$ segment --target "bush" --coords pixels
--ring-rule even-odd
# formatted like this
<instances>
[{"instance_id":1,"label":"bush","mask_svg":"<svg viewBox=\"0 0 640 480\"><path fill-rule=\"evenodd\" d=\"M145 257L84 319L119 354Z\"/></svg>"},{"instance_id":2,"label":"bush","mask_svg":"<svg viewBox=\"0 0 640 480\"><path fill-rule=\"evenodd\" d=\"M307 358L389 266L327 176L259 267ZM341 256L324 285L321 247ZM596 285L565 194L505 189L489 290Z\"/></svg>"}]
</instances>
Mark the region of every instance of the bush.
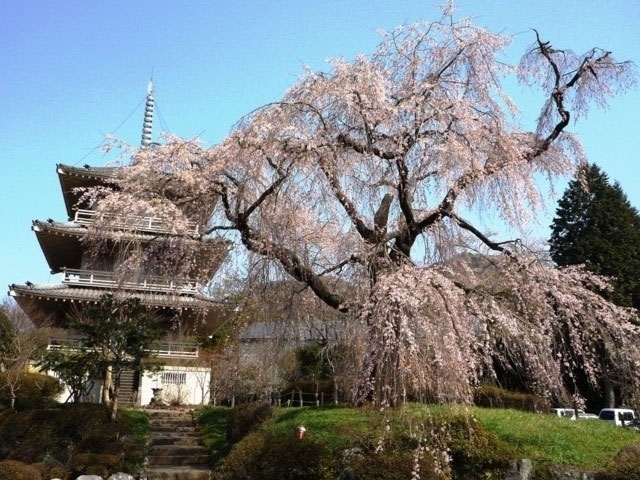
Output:
<instances>
[{"instance_id":1,"label":"bush","mask_svg":"<svg viewBox=\"0 0 640 480\"><path fill-rule=\"evenodd\" d=\"M36 467L28 465L18 461L12 460L7 460L0 462L0 480L39 480L42 478L40 473Z\"/></svg>"},{"instance_id":2,"label":"bush","mask_svg":"<svg viewBox=\"0 0 640 480\"><path fill-rule=\"evenodd\" d=\"M60 463L53 460L49 460L45 461L32 464L31 466L37 469L40 473L44 480L48 480L53 478L57 478L62 480L66 480L68 477L68 472Z\"/></svg>"},{"instance_id":3,"label":"bush","mask_svg":"<svg viewBox=\"0 0 640 480\"><path fill-rule=\"evenodd\" d=\"M122 463L119 455L109 454L83 453L78 453L73 456L69 463L69 467L75 475L87 474L88 475L98 475L106 478L110 472L114 472L120 470Z\"/></svg>"},{"instance_id":4,"label":"bush","mask_svg":"<svg viewBox=\"0 0 640 480\"><path fill-rule=\"evenodd\" d=\"M215 473L214 478L221 480L248 480L258 478L262 480L333 480L335 476L334 463L330 452L325 445L308 437L303 440L298 440L292 431L291 436L274 433L258 431L250 434L234 446L223 464Z\"/></svg>"},{"instance_id":5,"label":"bush","mask_svg":"<svg viewBox=\"0 0 640 480\"><path fill-rule=\"evenodd\" d=\"M270 405L260 402L252 402L238 405L231 410L227 420L227 442L232 445L238 442L254 429L272 416L273 411Z\"/></svg>"},{"instance_id":6,"label":"bush","mask_svg":"<svg viewBox=\"0 0 640 480\"><path fill-rule=\"evenodd\" d=\"M603 470L596 476L597 480L640 480L640 445L629 445L622 448L616 456L611 459Z\"/></svg>"},{"instance_id":7,"label":"bush","mask_svg":"<svg viewBox=\"0 0 640 480\"><path fill-rule=\"evenodd\" d=\"M56 397L62 393L64 389L60 382L53 377L36 373L24 372L20 372L17 385L15 409L22 410L40 408L46 408L56 404ZM0 405L9 408L11 401L11 394L7 382L8 373L4 372L0 374Z\"/></svg>"},{"instance_id":8,"label":"bush","mask_svg":"<svg viewBox=\"0 0 640 480\"><path fill-rule=\"evenodd\" d=\"M144 459L144 448L143 431L136 434L142 438L138 443L132 429L132 417L138 424L136 429L146 425L146 416L139 414L129 416L128 412L122 411L117 422L110 422L108 409L102 405L88 404L68 404L59 406L54 409L13 412L0 424L0 458L7 458L28 463L40 462L43 458L51 458L52 467L69 463L76 473L85 473L89 467L103 467L114 473L120 470L134 473L140 470ZM41 470L54 479L55 474ZM57 477L64 478L65 474Z\"/></svg>"},{"instance_id":9,"label":"bush","mask_svg":"<svg viewBox=\"0 0 640 480\"><path fill-rule=\"evenodd\" d=\"M402 451L395 449L385 449L378 453L372 452L357 457L345 471L341 477L356 480L404 480L411 479L416 460L414 451ZM433 459L428 453L423 452L419 460L419 472L421 480L442 480L448 478L446 474L436 472Z\"/></svg>"},{"instance_id":10,"label":"bush","mask_svg":"<svg viewBox=\"0 0 640 480\"><path fill-rule=\"evenodd\" d=\"M456 478L475 479L486 478L487 473L495 474L498 479L509 468L512 460L516 457L515 452L495 435L487 430L471 415L456 414L458 415L444 416L440 421L439 431L446 431L447 443L451 458L451 464Z\"/></svg>"},{"instance_id":11,"label":"bush","mask_svg":"<svg viewBox=\"0 0 640 480\"><path fill-rule=\"evenodd\" d=\"M0 458L4 458L21 461L27 463L33 463L41 460L48 451L55 457L65 462L67 458L59 458L58 454L65 455L67 445L63 438L58 438L55 429L55 412L47 410L28 410L21 412L14 412L6 418L0 426Z\"/></svg>"},{"instance_id":12,"label":"bush","mask_svg":"<svg viewBox=\"0 0 640 480\"><path fill-rule=\"evenodd\" d=\"M62 480L66 480L67 479L69 474L67 470L62 467L54 467L49 470L48 474L50 478L58 478Z\"/></svg>"},{"instance_id":13,"label":"bush","mask_svg":"<svg viewBox=\"0 0 640 480\"><path fill-rule=\"evenodd\" d=\"M484 385L477 388L474 393L474 403L478 406L492 408L510 408L518 410L539 413L548 413L550 410L550 406L547 400L536 395L511 391L488 385Z\"/></svg>"}]
</instances>

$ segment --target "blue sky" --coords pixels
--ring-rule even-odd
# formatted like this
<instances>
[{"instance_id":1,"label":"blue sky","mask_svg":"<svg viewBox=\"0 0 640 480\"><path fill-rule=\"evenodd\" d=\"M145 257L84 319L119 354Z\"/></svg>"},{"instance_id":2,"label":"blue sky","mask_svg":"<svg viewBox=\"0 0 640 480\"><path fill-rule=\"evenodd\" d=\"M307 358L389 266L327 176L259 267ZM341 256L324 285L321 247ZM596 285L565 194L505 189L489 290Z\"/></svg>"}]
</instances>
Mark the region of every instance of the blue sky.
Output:
<instances>
[{"instance_id":1,"label":"blue sky","mask_svg":"<svg viewBox=\"0 0 640 480\"><path fill-rule=\"evenodd\" d=\"M23 0L0 2L0 198L1 202L0 289L9 283L54 282L30 226L31 219L66 219L55 167L55 163L102 165L106 159L97 151L90 152L129 115L142 99L153 67L157 105L170 131L190 138L199 134L208 145L220 141L239 118L260 105L276 99L300 76L304 62L316 69L326 69L325 58L371 53L377 42L376 28L391 28L401 23L438 18L437 1L189 1L111 1L107 2ZM459 1L460 15L471 15L490 29L516 35L505 60L515 62L533 38L529 28L535 27L556 46L582 52L595 45L612 50L619 59L629 59L640 65L640 2L633 0L537 0L533 2L501 0ZM611 178L619 181L634 205L640 208L640 122L640 88L612 102L609 111L597 111L570 128L580 134L590 159L601 165ZM510 82L509 91L523 109L522 121L529 125L537 114L541 96ZM115 135L136 145L139 141L143 111L142 104ZM532 227L533 233L545 237L551 214ZM554 201L550 198L549 208L553 213Z\"/></svg>"}]
</instances>

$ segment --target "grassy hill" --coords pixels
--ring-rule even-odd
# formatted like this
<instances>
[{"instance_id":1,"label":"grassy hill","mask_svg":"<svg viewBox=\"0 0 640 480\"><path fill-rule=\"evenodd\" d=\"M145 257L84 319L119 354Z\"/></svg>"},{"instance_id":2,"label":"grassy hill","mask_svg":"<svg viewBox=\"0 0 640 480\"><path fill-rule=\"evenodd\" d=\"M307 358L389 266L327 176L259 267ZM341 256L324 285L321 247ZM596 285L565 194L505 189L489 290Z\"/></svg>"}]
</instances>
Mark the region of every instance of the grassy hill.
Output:
<instances>
[{"instance_id":1,"label":"grassy hill","mask_svg":"<svg viewBox=\"0 0 640 480\"><path fill-rule=\"evenodd\" d=\"M458 467L455 463L467 463L478 468L482 465L498 469L513 459L530 458L539 471L550 465L564 465L592 471L603 469L622 447L632 444L640 445L640 434L596 420L573 421L565 418L506 409L496 409L462 406L429 406L413 404L403 409L382 412L369 408L330 407L324 408L277 408L270 419L256 427L257 431L249 436L263 435L270 439L281 438L293 439L297 426L304 425L307 430L307 440L337 458L345 449L356 447L372 452L380 444L392 445L393 450L403 449L407 452L415 451L418 444L407 439L423 436L427 445L434 442L449 448L454 473ZM227 450L224 428L229 409L218 407L206 407L200 411L200 419L205 428L208 445L215 451L214 460L221 460ZM253 454L247 446L243 446L244 439L232 451L229 462L233 463L241 450L244 457L238 461L248 462ZM256 443L255 437L246 443ZM263 446L260 455L266 456Z\"/></svg>"}]
</instances>

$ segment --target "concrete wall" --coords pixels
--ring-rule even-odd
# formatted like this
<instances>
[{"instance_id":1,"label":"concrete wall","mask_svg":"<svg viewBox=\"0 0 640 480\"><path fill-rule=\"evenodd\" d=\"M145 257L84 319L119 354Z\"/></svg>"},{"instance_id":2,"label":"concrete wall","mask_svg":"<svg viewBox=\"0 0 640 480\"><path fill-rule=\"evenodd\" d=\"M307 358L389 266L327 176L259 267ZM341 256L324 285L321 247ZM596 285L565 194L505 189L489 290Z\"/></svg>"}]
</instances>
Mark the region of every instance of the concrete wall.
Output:
<instances>
[{"instance_id":1,"label":"concrete wall","mask_svg":"<svg viewBox=\"0 0 640 480\"><path fill-rule=\"evenodd\" d=\"M152 388L163 388L162 396L165 401L170 403L174 400L179 399L181 404L194 405L205 404L209 402L209 394L210 372L209 368L197 367L164 366L161 371L154 373L147 372L142 376L139 394L140 396L140 405L145 406L149 404L153 396Z\"/></svg>"},{"instance_id":2,"label":"concrete wall","mask_svg":"<svg viewBox=\"0 0 640 480\"><path fill-rule=\"evenodd\" d=\"M92 390L90 392L88 397L80 399L82 402L97 403L101 403L102 386L102 382L96 381L93 386ZM70 396L71 392L67 385L61 382L63 387L63 391L55 400L60 403L64 403ZM46 372L42 372L47 375L58 378L55 372L51 371ZM68 401L73 403L73 397Z\"/></svg>"}]
</instances>

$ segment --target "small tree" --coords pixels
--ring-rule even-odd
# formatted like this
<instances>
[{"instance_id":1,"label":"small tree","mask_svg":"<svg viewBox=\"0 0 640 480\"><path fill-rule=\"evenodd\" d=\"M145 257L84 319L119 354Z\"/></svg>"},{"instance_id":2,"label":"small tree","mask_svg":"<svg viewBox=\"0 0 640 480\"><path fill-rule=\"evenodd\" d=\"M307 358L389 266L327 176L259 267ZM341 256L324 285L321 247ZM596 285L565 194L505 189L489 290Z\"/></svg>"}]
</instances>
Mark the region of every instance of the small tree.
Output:
<instances>
[{"instance_id":1,"label":"small tree","mask_svg":"<svg viewBox=\"0 0 640 480\"><path fill-rule=\"evenodd\" d=\"M83 359L87 362L87 368L94 366L102 372L110 372L113 382L113 392L111 410L111 419L115 422L118 406L120 381L122 372L130 368L150 369L158 367L157 363L142 363L143 358L147 357L153 343L162 337L165 332L158 325L155 319L136 297L120 301L116 300L111 294L102 296L99 303L94 306L85 307L80 314L70 320L69 326L84 336L84 344L79 355L72 360L68 357L61 357L61 362L52 369L63 372L67 366L82 364ZM70 375L76 379L80 376Z\"/></svg>"},{"instance_id":2,"label":"small tree","mask_svg":"<svg viewBox=\"0 0 640 480\"><path fill-rule=\"evenodd\" d=\"M12 355L13 342L15 333L13 325L6 314L4 309L0 309L0 372L3 372L6 368L6 359Z\"/></svg>"},{"instance_id":3,"label":"small tree","mask_svg":"<svg viewBox=\"0 0 640 480\"><path fill-rule=\"evenodd\" d=\"M0 307L0 332L2 336L0 340L0 363L4 372L3 379L0 389L8 389L10 396L10 408L14 410L18 391L20 390L22 376L29 364L41 355L48 343L50 332L48 328L35 328L30 320L17 304L7 300Z\"/></svg>"},{"instance_id":4,"label":"small tree","mask_svg":"<svg viewBox=\"0 0 640 480\"><path fill-rule=\"evenodd\" d=\"M90 393L101 374L100 365L94 353L82 349L79 351L57 350L47 352L37 365L45 371L55 371L58 377L70 390L70 395L64 402L67 403L72 397L74 402L78 402L83 398L89 397Z\"/></svg>"}]
</instances>

